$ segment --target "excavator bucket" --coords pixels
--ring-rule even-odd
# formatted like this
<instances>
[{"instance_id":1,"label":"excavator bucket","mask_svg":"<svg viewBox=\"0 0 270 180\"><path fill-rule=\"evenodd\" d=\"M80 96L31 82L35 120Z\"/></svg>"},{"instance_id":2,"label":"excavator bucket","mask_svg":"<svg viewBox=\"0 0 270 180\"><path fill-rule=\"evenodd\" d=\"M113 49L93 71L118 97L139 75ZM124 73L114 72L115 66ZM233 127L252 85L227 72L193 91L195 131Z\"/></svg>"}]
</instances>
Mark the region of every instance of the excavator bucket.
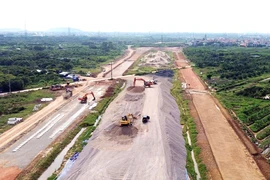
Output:
<instances>
[{"instance_id":1,"label":"excavator bucket","mask_svg":"<svg viewBox=\"0 0 270 180\"><path fill-rule=\"evenodd\" d=\"M91 100L94 101L95 101L96 98L95 97Z\"/></svg>"}]
</instances>

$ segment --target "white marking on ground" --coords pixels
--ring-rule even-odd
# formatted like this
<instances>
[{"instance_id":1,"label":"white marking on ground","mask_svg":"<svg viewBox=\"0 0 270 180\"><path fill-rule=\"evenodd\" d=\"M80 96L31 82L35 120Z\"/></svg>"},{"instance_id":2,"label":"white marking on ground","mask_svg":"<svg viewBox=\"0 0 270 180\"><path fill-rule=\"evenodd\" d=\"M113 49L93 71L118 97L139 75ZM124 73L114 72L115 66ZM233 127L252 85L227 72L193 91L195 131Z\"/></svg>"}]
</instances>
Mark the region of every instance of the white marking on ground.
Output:
<instances>
[{"instance_id":1,"label":"white marking on ground","mask_svg":"<svg viewBox=\"0 0 270 180\"><path fill-rule=\"evenodd\" d=\"M54 126L64 115L65 114L62 115L55 120L50 122L52 123L41 133L36 137L38 139L42 136Z\"/></svg>"},{"instance_id":2,"label":"white marking on ground","mask_svg":"<svg viewBox=\"0 0 270 180\"><path fill-rule=\"evenodd\" d=\"M101 118L101 116L99 116L96 120L94 126L95 127L96 127Z\"/></svg>"},{"instance_id":3,"label":"white marking on ground","mask_svg":"<svg viewBox=\"0 0 270 180\"><path fill-rule=\"evenodd\" d=\"M97 106L97 103L96 102L89 107L90 110Z\"/></svg>"},{"instance_id":4,"label":"white marking on ground","mask_svg":"<svg viewBox=\"0 0 270 180\"><path fill-rule=\"evenodd\" d=\"M216 105L215 105L218 110L220 111L220 108Z\"/></svg>"},{"instance_id":5,"label":"white marking on ground","mask_svg":"<svg viewBox=\"0 0 270 180\"><path fill-rule=\"evenodd\" d=\"M59 114L57 115L50 121L44 126L31 136L18 146L12 151L15 152L18 150L27 143L38 134L42 131L48 126L49 126L49 124L53 121L59 116L61 115Z\"/></svg>"},{"instance_id":6,"label":"white marking on ground","mask_svg":"<svg viewBox=\"0 0 270 180\"><path fill-rule=\"evenodd\" d=\"M71 124L74 120L75 119L86 109L87 105L85 105L72 116L62 125L52 133L52 135L48 138L53 138L54 136L60 132L61 132Z\"/></svg>"}]
</instances>

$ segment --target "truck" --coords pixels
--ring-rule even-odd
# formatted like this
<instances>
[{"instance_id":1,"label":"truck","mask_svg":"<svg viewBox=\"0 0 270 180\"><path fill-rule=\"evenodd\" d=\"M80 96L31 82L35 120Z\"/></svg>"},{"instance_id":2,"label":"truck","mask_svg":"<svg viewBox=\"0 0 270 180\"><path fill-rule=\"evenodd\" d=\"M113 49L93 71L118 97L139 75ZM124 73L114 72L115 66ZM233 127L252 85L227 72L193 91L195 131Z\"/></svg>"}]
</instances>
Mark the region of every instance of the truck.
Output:
<instances>
[{"instance_id":1,"label":"truck","mask_svg":"<svg viewBox=\"0 0 270 180\"><path fill-rule=\"evenodd\" d=\"M14 125L19 123L23 121L23 118L19 118L15 117L13 118L9 118L7 122L9 125Z\"/></svg>"}]
</instances>

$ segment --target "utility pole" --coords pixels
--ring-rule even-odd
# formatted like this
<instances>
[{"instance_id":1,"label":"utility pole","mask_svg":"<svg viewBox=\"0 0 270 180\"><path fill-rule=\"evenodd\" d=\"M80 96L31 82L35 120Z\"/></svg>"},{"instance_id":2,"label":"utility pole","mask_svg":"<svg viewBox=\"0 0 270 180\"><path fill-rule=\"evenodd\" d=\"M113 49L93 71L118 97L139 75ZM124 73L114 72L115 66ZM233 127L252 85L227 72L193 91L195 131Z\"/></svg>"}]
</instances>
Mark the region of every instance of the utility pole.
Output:
<instances>
[{"instance_id":1,"label":"utility pole","mask_svg":"<svg viewBox=\"0 0 270 180\"><path fill-rule=\"evenodd\" d=\"M112 60L111 63L111 81L113 79L112 76Z\"/></svg>"}]
</instances>

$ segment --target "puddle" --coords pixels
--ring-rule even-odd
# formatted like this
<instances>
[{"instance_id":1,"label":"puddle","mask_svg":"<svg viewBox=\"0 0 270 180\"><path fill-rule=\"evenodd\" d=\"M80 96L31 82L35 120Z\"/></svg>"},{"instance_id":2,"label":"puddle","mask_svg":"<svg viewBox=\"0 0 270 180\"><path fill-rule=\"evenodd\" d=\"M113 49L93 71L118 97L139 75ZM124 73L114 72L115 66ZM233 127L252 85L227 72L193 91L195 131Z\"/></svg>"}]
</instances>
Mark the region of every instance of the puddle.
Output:
<instances>
[{"instance_id":1,"label":"puddle","mask_svg":"<svg viewBox=\"0 0 270 180\"><path fill-rule=\"evenodd\" d=\"M82 133L86 128L82 128L81 130L74 138L64 149L56 158L54 161L46 171L40 176L38 180L47 180L47 178L51 176L55 171L59 169L63 161L64 157L68 151L74 144L77 139Z\"/></svg>"}]
</instances>

